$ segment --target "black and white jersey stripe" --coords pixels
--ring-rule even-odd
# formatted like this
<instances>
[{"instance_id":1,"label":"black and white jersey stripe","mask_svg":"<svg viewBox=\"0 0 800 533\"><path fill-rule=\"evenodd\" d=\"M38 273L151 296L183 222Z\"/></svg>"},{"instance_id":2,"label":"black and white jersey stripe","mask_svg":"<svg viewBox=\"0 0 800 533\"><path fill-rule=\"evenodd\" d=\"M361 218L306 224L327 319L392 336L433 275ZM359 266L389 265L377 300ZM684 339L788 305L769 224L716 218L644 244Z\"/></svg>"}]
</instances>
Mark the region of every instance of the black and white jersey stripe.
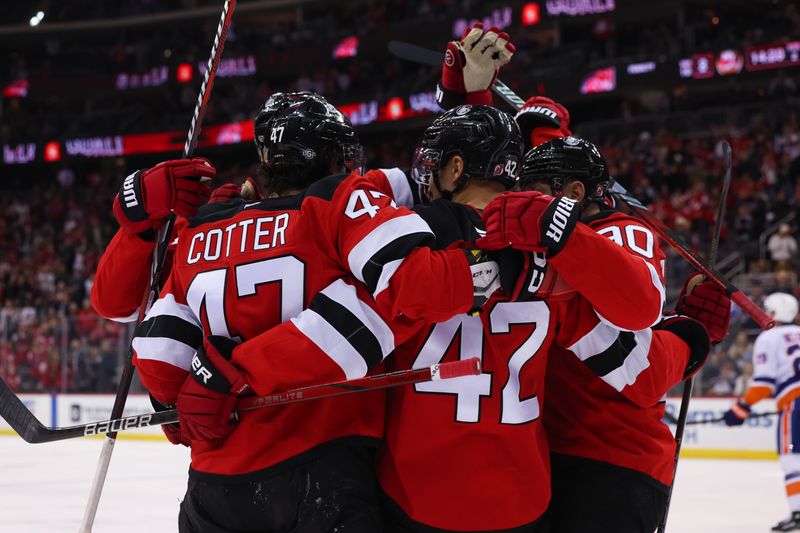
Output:
<instances>
[{"instance_id":1,"label":"black and white jersey stripe","mask_svg":"<svg viewBox=\"0 0 800 533\"><path fill-rule=\"evenodd\" d=\"M601 322L596 327L574 344L567 349L573 353L604 381L616 390L621 392L625 387L634 383L639 375L651 365L648 356L651 344L653 332L650 328L637 331L623 331Z\"/></svg>"},{"instance_id":2,"label":"black and white jersey stripe","mask_svg":"<svg viewBox=\"0 0 800 533\"><path fill-rule=\"evenodd\" d=\"M430 227L419 215L414 213L387 220L371 231L355 246L351 250L347 258L349 268L355 277L366 285L375 297L381 292L388 287L391 278L402 263L403 259L415 248L429 244L434 240L434 235Z\"/></svg>"},{"instance_id":3,"label":"black and white jersey stripe","mask_svg":"<svg viewBox=\"0 0 800 533\"><path fill-rule=\"evenodd\" d=\"M379 315L366 303L359 298L355 288L341 280L337 280L312 298L311 307L290 320L301 332L340 367L348 379L362 377L394 350L394 337L392 331Z\"/></svg>"},{"instance_id":4,"label":"black and white jersey stripe","mask_svg":"<svg viewBox=\"0 0 800 533\"><path fill-rule=\"evenodd\" d=\"M402 206L410 208L419 202L416 185L406 172L398 168L392 168L388 169L379 169L386 177L392 190L392 195L393 199L398 206Z\"/></svg>"},{"instance_id":5,"label":"black and white jersey stripe","mask_svg":"<svg viewBox=\"0 0 800 533\"><path fill-rule=\"evenodd\" d=\"M177 303L173 294L166 294L155 302L143 321L137 328L132 344L138 358L143 359L161 361L189 371L192 358L203 340L203 332L199 321L188 305Z\"/></svg>"}]
</instances>

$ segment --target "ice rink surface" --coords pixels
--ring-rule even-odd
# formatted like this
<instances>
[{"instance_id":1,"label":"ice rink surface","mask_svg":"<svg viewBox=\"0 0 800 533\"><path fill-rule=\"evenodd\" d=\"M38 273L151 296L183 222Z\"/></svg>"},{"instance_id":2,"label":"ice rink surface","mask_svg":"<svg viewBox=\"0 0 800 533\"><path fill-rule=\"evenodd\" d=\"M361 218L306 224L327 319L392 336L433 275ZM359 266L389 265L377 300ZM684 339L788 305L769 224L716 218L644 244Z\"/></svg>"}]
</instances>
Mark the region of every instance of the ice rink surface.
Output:
<instances>
[{"instance_id":1,"label":"ice rink surface","mask_svg":"<svg viewBox=\"0 0 800 533\"><path fill-rule=\"evenodd\" d=\"M39 533L76 532L81 519L88 492L102 444L102 440L80 439L46 444L30 445L16 437L0 436L0 533ZM782 475L777 461L750 461L682 459L667 531L671 533L765 533L787 514ZM94 529L94 533L155 533L175 531L178 506L185 490L189 460L187 449L156 441L120 440L116 445Z\"/></svg>"}]
</instances>

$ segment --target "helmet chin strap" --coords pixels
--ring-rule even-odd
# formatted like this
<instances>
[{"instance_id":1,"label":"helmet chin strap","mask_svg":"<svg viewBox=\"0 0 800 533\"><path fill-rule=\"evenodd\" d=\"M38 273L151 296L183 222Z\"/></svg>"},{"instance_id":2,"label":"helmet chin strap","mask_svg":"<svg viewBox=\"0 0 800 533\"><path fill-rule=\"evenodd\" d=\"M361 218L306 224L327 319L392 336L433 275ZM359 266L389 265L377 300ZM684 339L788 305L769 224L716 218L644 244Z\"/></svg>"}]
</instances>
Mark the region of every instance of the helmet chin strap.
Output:
<instances>
[{"instance_id":1,"label":"helmet chin strap","mask_svg":"<svg viewBox=\"0 0 800 533\"><path fill-rule=\"evenodd\" d=\"M453 196L463 190L469 180L464 173L459 177L453 190L446 190L442 188L438 170L432 172L433 182L436 188L444 200L452 201Z\"/></svg>"}]
</instances>

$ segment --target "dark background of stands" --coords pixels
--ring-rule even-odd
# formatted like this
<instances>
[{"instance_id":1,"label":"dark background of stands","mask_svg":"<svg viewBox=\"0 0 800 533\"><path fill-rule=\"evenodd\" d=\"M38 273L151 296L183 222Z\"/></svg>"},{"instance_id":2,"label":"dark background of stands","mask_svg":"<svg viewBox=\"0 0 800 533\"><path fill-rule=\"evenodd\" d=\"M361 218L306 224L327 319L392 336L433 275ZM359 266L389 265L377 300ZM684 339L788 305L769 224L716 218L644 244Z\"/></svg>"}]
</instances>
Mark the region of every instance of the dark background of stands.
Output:
<instances>
[{"instance_id":1,"label":"dark background of stands","mask_svg":"<svg viewBox=\"0 0 800 533\"><path fill-rule=\"evenodd\" d=\"M542 94L563 102L571 112L573 131L600 145L615 177L686 238L700 255L708 248L722 171L719 141L728 140L734 148L734 176L720 256L720 268L757 301L776 289L798 294L796 237L800 171L800 68L768 69L705 79L681 78L678 61L699 54L800 40L800 9L791 0L663 1L617 0L611 12L578 16L547 16L543 0L539 24L522 26L520 14L529 2L427 1L286 1L240 0L224 58L254 57L255 75L217 79L206 120L208 125L247 120L273 91L311 89L342 105L432 91L440 69L414 65L389 56L385 46L392 38L443 51L458 19L481 19L509 7L511 23L507 28L518 51L500 76L523 97ZM0 102L0 146L87 137L186 130L201 78L196 71L190 83L178 83L175 74L180 65L205 63L217 24L222 1L194 0L105 1L2 3L0 11L0 88L25 79L28 83L27 97L5 94ZM123 176L178 153L122 157L64 157L56 163L0 164L0 376L19 391L110 391L115 388L118 365L127 350L129 328L98 318L86 300L97 261L116 228L109 206ZM727 396L741 393L748 383L755 325L735 309L731 336L717 347L701 375L697 394ZM360 126L370 166L407 166L422 129L434 118L430 116ZM238 182L255 171L253 145L247 143L199 150L220 168L220 181ZM581 81L593 70L614 66L617 70L617 89L604 94L580 94ZM169 75L161 86L117 89L119 74L141 75L163 67ZM668 254L668 285L672 302L690 269L675 253ZM790 227L782 242L796 241L789 257L773 257L769 242L783 223ZM333 59L334 46L347 37L360 39L357 57ZM655 71L645 76L627 75L627 64L653 61ZM46 16L34 29L27 21L40 9Z\"/></svg>"}]
</instances>

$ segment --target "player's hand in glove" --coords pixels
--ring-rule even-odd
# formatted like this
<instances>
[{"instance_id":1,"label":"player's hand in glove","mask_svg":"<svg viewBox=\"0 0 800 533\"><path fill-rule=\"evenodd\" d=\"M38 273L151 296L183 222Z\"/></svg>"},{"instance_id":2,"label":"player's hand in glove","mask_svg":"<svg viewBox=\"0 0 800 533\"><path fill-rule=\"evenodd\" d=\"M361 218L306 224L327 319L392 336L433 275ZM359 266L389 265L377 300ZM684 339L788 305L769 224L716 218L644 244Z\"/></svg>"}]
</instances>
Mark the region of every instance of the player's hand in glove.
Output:
<instances>
[{"instance_id":1,"label":"player's hand in glove","mask_svg":"<svg viewBox=\"0 0 800 533\"><path fill-rule=\"evenodd\" d=\"M137 171L125 178L113 205L113 213L119 224L130 233L136 234L160 228L165 218L171 213L184 217L193 216L199 207L207 202L211 191L211 185L200 178L215 178L216 170L207 159L200 158L165 161L151 168Z\"/></svg>"},{"instance_id":2,"label":"player's hand in glove","mask_svg":"<svg viewBox=\"0 0 800 533\"><path fill-rule=\"evenodd\" d=\"M751 407L746 403L740 400L724 413L723 417L724 421L727 426L741 426L751 413Z\"/></svg>"},{"instance_id":3,"label":"player's hand in glove","mask_svg":"<svg viewBox=\"0 0 800 533\"><path fill-rule=\"evenodd\" d=\"M579 203L564 196L554 198L535 191L503 193L488 203L482 214L482 218L486 229L486 236L477 240L476 245L483 249L498 250L506 247L535 252L546 252L548 257L554 256L565 246L581 215L581 207Z\"/></svg>"},{"instance_id":4,"label":"player's hand in glove","mask_svg":"<svg viewBox=\"0 0 800 533\"><path fill-rule=\"evenodd\" d=\"M192 368L178 395L177 406L181 431L190 441L209 441L212 446L218 446L235 430L235 424L231 419L237 398L253 393L245 378L244 374L230 363L232 353L237 344L229 338L218 336L210 336L205 339L204 343L192 360Z\"/></svg>"},{"instance_id":5,"label":"player's hand in glove","mask_svg":"<svg viewBox=\"0 0 800 533\"><path fill-rule=\"evenodd\" d=\"M496 77L500 68L510 60L515 50L514 45L509 42L509 35L494 27L484 32L482 24L478 23L466 30L460 41L453 41L448 44L443 65L441 80L437 92L437 100L442 108L449 108L462 103L488 105L492 105L490 88Z\"/></svg>"},{"instance_id":6,"label":"player's hand in glove","mask_svg":"<svg viewBox=\"0 0 800 533\"><path fill-rule=\"evenodd\" d=\"M214 189L209 199L208 203L225 202L241 197L248 201L262 200L264 197L254 179L248 176L240 187L234 183L226 183Z\"/></svg>"},{"instance_id":7,"label":"player's hand in glove","mask_svg":"<svg viewBox=\"0 0 800 533\"><path fill-rule=\"evenodd\" d=\"M530 146L534 147L554 139L571 136L572 132L569 128L570 115L565 107L551 99L543 96L533 96L527 100L514 118L519 126L524 139L530 139Z\"/></svg>"},{"instance_id":8,"label":"player's hand in glove","mask_svg":"<svg viewBox=\"0 0 800 533\"><path fill-rule=\"evenodd\" d=\"M724 289L711 280L704 280L702 274L695 274L687 278L678 300L676 312L694 319L704 325L708 332L712 343L720 343L728 333L731 313L731 302Z\"/></svg>"},{"instance_id":9,"label":"player's hand in glove","mask_svg":"<svg viewBox=\"0 0 800 533\"><path fill-rule=\"evenodd\" d=\"M168 440L170 442L175 445L179 445L190 446L190 441L181 431L180 423L173 423L171 424L164 424L160 426ZM151 403L155 411L158 412L164 411L170 409L170 407L160 402L151 393L150 397Z\"/></svg>"}]
</instances>

